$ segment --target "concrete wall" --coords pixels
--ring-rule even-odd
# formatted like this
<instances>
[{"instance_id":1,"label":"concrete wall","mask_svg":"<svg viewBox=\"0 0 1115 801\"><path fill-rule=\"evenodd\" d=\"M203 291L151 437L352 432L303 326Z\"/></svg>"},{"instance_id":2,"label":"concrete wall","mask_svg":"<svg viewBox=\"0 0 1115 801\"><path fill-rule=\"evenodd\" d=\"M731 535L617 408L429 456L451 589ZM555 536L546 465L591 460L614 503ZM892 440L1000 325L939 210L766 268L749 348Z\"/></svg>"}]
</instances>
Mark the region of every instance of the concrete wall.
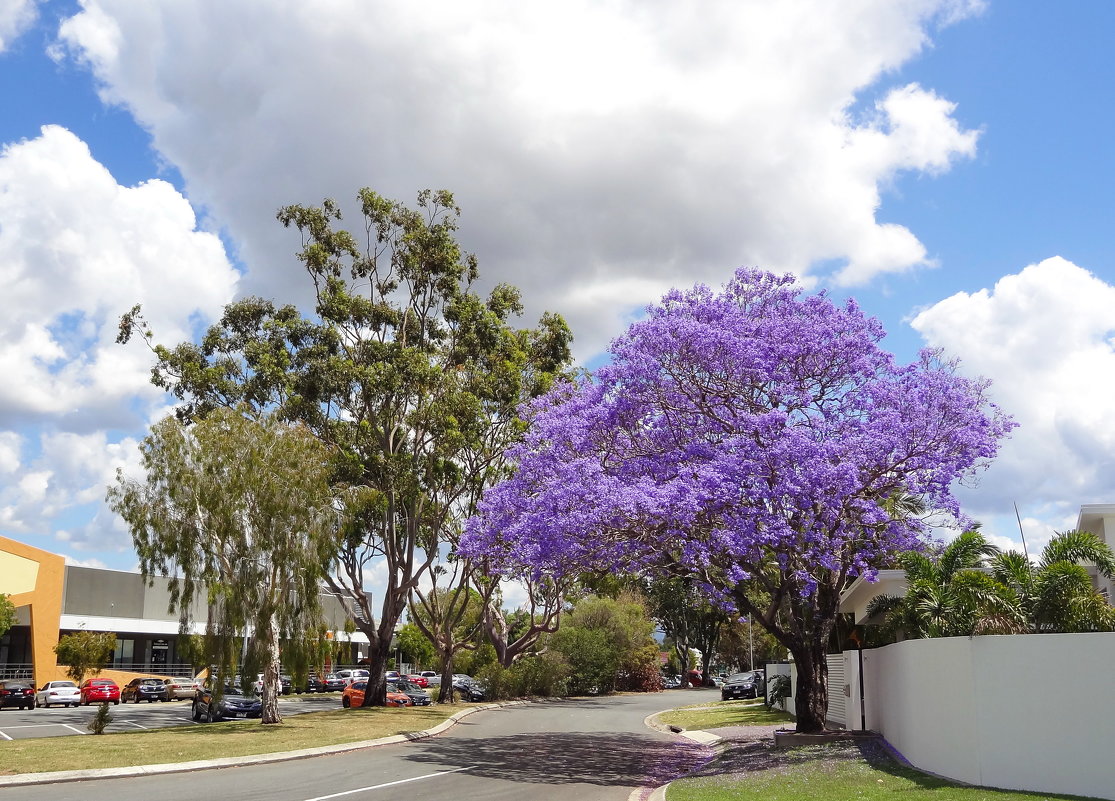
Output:
<instances>
[{"instance_id":1,"label":"concrete wall","mask_svg":"<svg viewBox=\"0 0 1115 801\"><path fill-rule=\"evenodd\" d=\"M991 636L908 641L863 652L867 726L878 731L916 767L976 785L1029 791L1074 794L1115 800L1115 762L1110 753L1115 739L1115 682L1110 674L1115 663L1115 633L1090 634Z\"/></svg>"}]
</instances>

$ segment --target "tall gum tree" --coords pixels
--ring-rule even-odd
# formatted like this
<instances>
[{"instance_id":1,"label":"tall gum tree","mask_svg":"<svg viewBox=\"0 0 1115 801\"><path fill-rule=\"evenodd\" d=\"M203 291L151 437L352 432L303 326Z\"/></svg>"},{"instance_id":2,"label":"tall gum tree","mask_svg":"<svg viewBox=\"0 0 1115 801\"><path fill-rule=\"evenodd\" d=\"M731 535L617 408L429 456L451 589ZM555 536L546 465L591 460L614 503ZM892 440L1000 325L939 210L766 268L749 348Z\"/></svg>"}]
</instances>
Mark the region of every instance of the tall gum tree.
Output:
<instances>
[{"instance_id":1,"label":"tall gum tree","mask_svg":"<svg viewBox=\"0 0 1115 801\"><path fill-rule=\"evenodd\" d=\"M170 611L178 613L185 632L196 609L205 609L207 662L218 667L218 694L229 676L240 638L247 637L251 647L245 664L239 665L243 680L246 665L263 666L262 723L280 723L280 648L298 649L320 625L322 581L333 551L338 516L330 484L331 452L302 425L289 424L269 415L255 420L247 407L217 409L189 428L172 416L156 424L140 446L146 477L132 480L118 469L116 482L108 491L109 504L129 525L144 576L169 575Z\"/></svg>"},{"instance_id":2,"label":"tall gum tree","mask_svg":"<svg viewBox=\"0 0 1115 801\"><path fill-rule=\"evenodd\" d=\"M510 322L523 311L517 289L500 283L483 298L472 289L478 277L477 259L462 251L455 237L460 212L449 191L422 192L414 209L365 189L360 191L361 223L358 236L336 226L342 217L337 203L327 200L319 207L294 205L279 210L278 221L301 234L299 258L312 282L316 300L314 314L306 317L296 308L253 297L231 304L199 344L185 343L173 348L157 346L153 381L178 397L183 419L200 419L216 408L244 403L302 423L336 452L334 483L346 489L346 523L341 527L327 581L370 644L370 678L365 705L385 704L385 669L392 639L408 600L432 566L448 551L483 489L506 476L504 451L524 430L516 409L524 402L549 390L570 363L570 331L561 317L547 312L533 329L514 329ZM121 320L121 341L143 329L138 309Z\"/></svg>"},{"instance_id":3,"label":"tall gum tree","mask_svg":"<svg viewBox=\"0 0 1115 801\"><path fill-rule=\"evenodd\" d=\"M894 497L914 496L941 513L961 518L951 485L988 461L1014 424L987 398L988 382L961 377L955 364L927 351L913 364L900 366L878 346L885 332L852 301L838 307L823 294L805 295L790 278L742 268L720 292L704 286L669 293L611 345L611 362L590 378L558 387L529 408L530 433L511 453L517 473L487 494L461 542L464 554L487 557L503 573L562 575L583 569L689 575L725 608L755 618L790 651L797 664L796 713L799 731L823 730L827 703L827 646L837 615L840 592L858 575L869 575L895 552L918 546L926 531L921 517L893 514Z\"/></svg>"}]
</instances>

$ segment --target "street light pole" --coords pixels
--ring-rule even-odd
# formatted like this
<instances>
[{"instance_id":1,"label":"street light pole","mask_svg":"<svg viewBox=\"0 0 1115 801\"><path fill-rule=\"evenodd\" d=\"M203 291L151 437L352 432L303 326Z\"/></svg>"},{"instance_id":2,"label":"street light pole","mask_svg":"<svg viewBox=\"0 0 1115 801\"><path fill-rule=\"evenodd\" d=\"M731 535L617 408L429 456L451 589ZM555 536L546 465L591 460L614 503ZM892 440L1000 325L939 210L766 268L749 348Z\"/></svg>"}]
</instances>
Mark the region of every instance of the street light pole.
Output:
<instances>
[{"instance_id":1,"label":"street light pole","mask_svg":"<svg viewBox=\"0 0 1115 801\"><path fill-rule=\"evenodd\" d=\"M749 658L749 668L754 671L754 652L752 622L750 618L748 618L749 638L749 649L750 653Z\"/></svg>"}]
</instances>

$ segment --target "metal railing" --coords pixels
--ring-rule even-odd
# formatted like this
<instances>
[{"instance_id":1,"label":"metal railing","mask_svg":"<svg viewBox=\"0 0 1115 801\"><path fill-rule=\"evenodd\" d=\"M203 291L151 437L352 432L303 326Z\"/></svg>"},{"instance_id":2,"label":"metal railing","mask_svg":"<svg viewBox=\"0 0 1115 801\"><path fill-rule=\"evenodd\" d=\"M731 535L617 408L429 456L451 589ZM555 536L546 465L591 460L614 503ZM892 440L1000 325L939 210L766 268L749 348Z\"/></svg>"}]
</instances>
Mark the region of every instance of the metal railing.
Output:
<instances>
[{"instance_id":1,"label":"metal railing","mask_svg":"<svg viewBox=\"0 0 1115 801\"><path fill-rule=\"evenodd\" d=\"M33 681L33 663L7 663L0 666L0 679Z\"/></svg>"}]
</instances>

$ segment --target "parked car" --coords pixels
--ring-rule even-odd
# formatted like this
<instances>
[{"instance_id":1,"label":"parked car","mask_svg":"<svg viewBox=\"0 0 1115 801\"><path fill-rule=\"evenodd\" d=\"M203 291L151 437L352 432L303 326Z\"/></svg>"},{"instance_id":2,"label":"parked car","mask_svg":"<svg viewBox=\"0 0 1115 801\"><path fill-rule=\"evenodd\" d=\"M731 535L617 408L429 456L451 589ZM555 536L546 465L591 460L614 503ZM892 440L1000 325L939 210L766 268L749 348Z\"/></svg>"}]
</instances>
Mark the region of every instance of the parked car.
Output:
<instances>
[{"instance_id":1,"label":"parked car","mask_svg":"<svg viewBox=\"0 0 1115 801\"><path fill-rule=\"evenodd\" d=\"M755 678L756 683L759 695L765 695L765 691L766 675L764 670L755 670L751 672Z\"/></svg>"},{"instance_id":2,"label":"parked car","mask_svg":"<svg viewBox=\"0 0 1115 801\"><path fill-rule=\"evenodd\" d=\"M441 687L441 678L440 674L434 671L421 671L420 675L426 678L429 687Z\"/></svg>"},{"instance_id":3,"label":"parked car","mask_svg":"<svg viewBox=\"0 0 1115 801\"><path fill-rule=\"evenodd\" d=\"M679 678L675 675L663 675L663 685L665 689L670 689L679 688L681 683Z\"/></svg>"},{"instance_id":4,"label":"parked car","mask_svg":"<svg viewBox=\"0 0 1115 801\"><path fill-rule=\"evenodd\" d=\"M150 677L139 677L133 679L122 688L120 699L122 703L132 702L138 703L142 700L149 702L168 700L167 688L161 679Z\"/></svg>"},{"instance_id":5,"label":"parked car","mask_svg":"<svg viewBox=\"0 0 1115 801\"><path fill-rule=\"evenodd\" d=\"M280 686L282 695L287 695L292 692L293 682L292 676L288 674L280 674Z\"/></svg>"},{"instance_id":6,"label":"parked car","mask_svg":"<svg viewBox=\"0 0 1115 801\"><path fill-rule=\"evenodd\" d=\"M721 689L722 700L749 698L757 698L760 694L759 685L753 672L743 672L730 675Z\"/></svg>"},{"instance_id":7,"label":"parked car","mask_svg":"<svg viewBox=\"0 0 1115 801\"><path fill-rule=\"evenodd\" d=\"M429 683L427 678L421 674L407 674L396 680L405 680L418 685L419 687L424 688L428 687Z\"/></svg>"},{"instance_id":8,"label":"parked car","mask_svg":"<svg viewBox=\"0 0 1115 801\"><path fill-rule=\"evenodd\" d=\"M24 681L12 680L0 681L0 709L10 706L22 709L34 709L36 705L35 700L35 690L32 684Z\"/></svg>"},{"instance_id":9,"label":"parked car","mask_svg":"<svg viewBox=\"0 0 1115 801\"><path fill-rule=\"evenodd\" d=\"M324 689L318 690L321 692L342 692L346 685L344 679L335 674L331 673L326 675L322 681L322 685Z\"/></svg>"},{"instance_id":10,"label":"parked car","mask_svg":"<svg viewBox=\"0 0 1115 801\"><path fill-rule=\"evenodd\" d=\"M77 707L81 699L79 687L72 681L64 680L49 681L35 693L35 706L40 707L49 707L53 705L60 705Z\"/></svg>"},{"instance_id":11,"label":"parked car","mask_svg":"<svg viewBox=\"0 0 1115 801\"><path fill-rule=\"evenodd\" d=\"M102 678L93 678L84 680L79 689L81 704L86 705L93 703L101 703L110 702L117 706L120 702L121 690L114 680Z\"/></svg>"},{"instance_id":12,"label":"parked car","mask_svg":"<svg viewBox=\"0 0 1115 801\"><path fill-rule=\"evenodd\" d=\"M166 701L185 699L192 700L202 685L193 679L183 678L170 678L162 680L165 686Z\"/></svg>"},{"instance_id":13,"label":"parked car","mask_svg":"<svg viewBox=\"0 0 1115 801\"><path fill-rule=\"evenodd\" d=\"M405 693L411 700L413 706L429 706L432 702L430 695L422 689L420 685L405 679L401 679L388 687L394 686L400 692Z\"/></svg>"},{"instance_id":14,"label":"parked car","mask_svg":"<svg viewBox=\"0 0 1115 801\"><path fill-rule=\"evenodd\" d=\"M366 680L359 680L345 688L342 694L342 708L348 708L362 706L367 685ZM410 698L389 683L387 686L386 705L394 707L403 707L412 705Z\"/></svg>"},{"instance_id":15,"label":"parked car","mask_svg":"<svg viewBox=\"0 0 1115 801\"><path fill-rule=\"evenodd\" d=\"M391 682L396 681L401 678L401 674L395 670L387 670L385 673L385 677L387 681Z\"/></svg>"},{"instance_id":16,"label":"parked car","mask_svg":"<svg viewBox=\"0 0 1115 801\"><path fill-rule=\"evenodd\" d=\"M258 695L250 692L246 693L238 686L226 685L218 697L213 688L203 687L197 693L192 705L192 719L201 722L210 722L237 717L258 718L262 716L262 702Z\"/></svg>"},{"instance_id":17,"label":"parked car","mask_svg":"<svg viewBox=\"0 0 1115 801\"><path fill-rule=\"evenodd\" d=\"M470 676L463 674L453 674L453 690L462 696L463 699L472 702L483 701L487 698L484 690Z\"/></svg>"},{"instance_id":18,"label":"parked car","mask_svg":"<svg viewBox=\"0 0 1115 801\"><path fill-rule=\"evenodd\" d=\"M346 687L351 685L355 681L367 680L370 675L369 671L365 669L346 669L337 670L335 675L343 681Z\"/></svg>"}]
</instances>

